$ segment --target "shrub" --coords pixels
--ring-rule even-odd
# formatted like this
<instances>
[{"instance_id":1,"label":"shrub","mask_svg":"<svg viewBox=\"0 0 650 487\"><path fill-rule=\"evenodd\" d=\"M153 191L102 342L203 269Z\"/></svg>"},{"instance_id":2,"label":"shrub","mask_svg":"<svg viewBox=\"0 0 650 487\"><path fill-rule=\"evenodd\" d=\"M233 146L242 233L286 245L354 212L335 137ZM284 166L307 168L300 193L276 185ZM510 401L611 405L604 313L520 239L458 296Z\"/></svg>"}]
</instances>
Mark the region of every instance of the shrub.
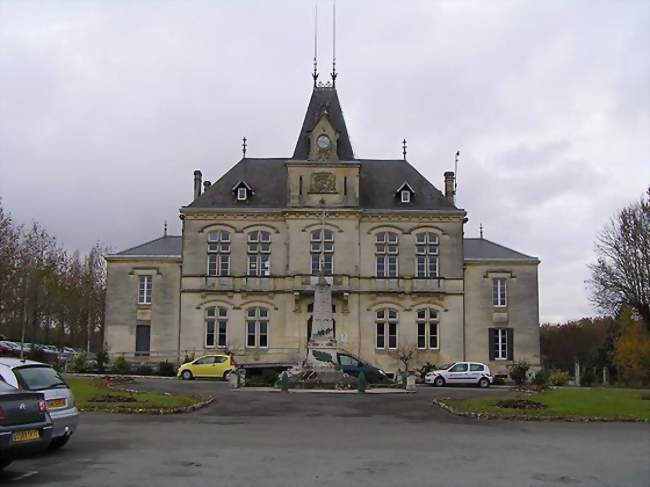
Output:
<instances>
[{"instance_id":1,"label":"shrub","mask_svg":"<svg viewBox=\"0 0 650 487\"><path fill-rule=\"evenodd\" d=\"M556 370L550 372L548 380L551 385L556 386L562 386L566 385L570 378L570 376L567 372Z\"/></svg>"},{"instance_id":2,"label":"shrub","mask_svg":"<svg viewBox=\"0 0 650 487\"><path fill-rule=\"evenodd\" d=\"M188 363L193 361L195 358L195 354L193 353L190 355L186 352L185 356L182 362L182 364Z\"/></svg>"},{"instance_id":3,"label":"shrub","mask_svg":"<svg viewBox=\"0 0 650 487\"><path fill-rule=\"evenodd\" d=\"M418 369L418 373L420 377L425 378L426 374L432 371L437 369L437 366L434 364L430 364L432 363L428 362Z\"/></svg>"},{"instance_id":4,"label":"shrub","mask_svg":"<svg viewBox=\"0 0 650 487\"><path fill-rule=\"evenodd\" d=\"M543 369L540 369L535 375L532 381L533 384L539 386L543 386L548 384L549 380L549 372Z\"/></svg>"},{"instance_id":5,"label":"shrub","mask_svg":"<svg viewBox=\"0 0 650 487\"><path fill-rule=\"evenodd\" d=\"M135 373L138 375L152 375L153 373L153 368L148 364L140 364L136 369Z\"/></svg>"},{"instance_id":6,"label":"shrub","mask_svg":"<svg viewBox=\"0 0 650 487\"><path fill-rule=\"evenodd\" d=\"M109 360L109 356L108 351L105 346L103 349L96 353L96 359L97 369L101 372L103 373L105 371L105 367Z\"/></svg>"},{"instance_id":7,"label":"shrub","mask_svg":"<svg viewBox=\"0 0 650 487\"><path fill-rule=\"evenodd\" d=\"M119 374L127 374L131 371L131 366L127 360L122 356L118 356L113 362L111 369L112 373Z\"/></svg>"},{"instance_id":8,"label":"shrub","mask_svg":"<svg viewBox=\"0 0 650 487\"><path fill-rule=\"evenodd\" d=\"M89 368L89 364L86 358L85 354L81 353L74 356L70 361L67 369L71 372L75 372L80 373L86 372Z\"/></svg>"},{"instance_id":9,"label":"shrub","mask_svg":"<svg viewBox=\"0 0 650 487\"><path fill-rule=\"evenodd\" d=\"M521 362L517 362L513 364L508 367L509 371L510 377L517 385L522 385L526 383L527 379L527 374L530 366L527 362L523 361Z\"/></svg>"},{"instance_id":10,"label":"shrub","mask_svg":"<svg viewBox=\"0 0 650 487\"><path fill-rule=\"evenodd\" d=\"M593 368L591 367L585 369L580 381L581 385L589 387L590 386L594 383L596 379Z\"/></svg>"},{"instance_id":11,"label":"shrub","mask_svg":"<svg viewBox=\"0 0 650 487\"><path fill-rule=\"evenodd\" d=\"M158 375L163 376L172 377L176 375L176 367L171 363L167 360L160 362L158 365Z\"/></svg>"}]
</instances>

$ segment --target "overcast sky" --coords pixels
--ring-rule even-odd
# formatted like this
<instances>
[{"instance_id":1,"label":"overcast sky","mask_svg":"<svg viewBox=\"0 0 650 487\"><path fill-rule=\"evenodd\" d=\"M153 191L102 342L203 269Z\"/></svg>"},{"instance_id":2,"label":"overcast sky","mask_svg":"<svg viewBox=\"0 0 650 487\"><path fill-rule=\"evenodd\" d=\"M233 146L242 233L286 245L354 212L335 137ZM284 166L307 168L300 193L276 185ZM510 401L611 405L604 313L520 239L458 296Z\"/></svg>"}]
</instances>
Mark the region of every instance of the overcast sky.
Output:
<instances>
[{"instance_id":1,"label":"overcast sky","mask_svg":"<svg viewBox=\"0 0 650 487\"><path fill-rule=\"evenodd\" d=\"M650 1L468 2L339 0L337 4L337 85L356 157L401 158L401 139L408 138L408 160L441 189L443 171L453 169L453 154L461 150L458 204L468 211L467 235L476 237L482 221L486 238L540 258L541 321L557 321L594 314L585 284L595 235L618 208L639 197L650 182ZM168 219L171 233L179 233L178 208L191 201L193 169L201 169L205 177L214 181L240 158L241 136L249 138L249 156L289 156L293 150L310 93L313 44L313 1L130 1L40 2L0 0L0 197L19 222L39 221L69 249L87 250L97 240L119 250L162 235L163 221ZM331 68L331 0L319 0L321 80Z\"/></svg>"}]
</instances>

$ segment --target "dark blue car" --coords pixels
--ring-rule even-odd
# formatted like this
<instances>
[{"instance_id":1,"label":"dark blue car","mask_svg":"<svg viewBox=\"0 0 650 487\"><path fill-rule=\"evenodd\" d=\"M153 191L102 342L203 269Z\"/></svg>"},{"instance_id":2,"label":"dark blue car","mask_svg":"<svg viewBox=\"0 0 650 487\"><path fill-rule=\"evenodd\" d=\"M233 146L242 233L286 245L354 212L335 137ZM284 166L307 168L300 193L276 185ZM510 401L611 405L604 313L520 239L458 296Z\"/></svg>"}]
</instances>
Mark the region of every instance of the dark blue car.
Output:
<instances>
[{"instance_id":1,"label":"dark blue car","mask_svg":"<svg viewBox=\"0 0 650 487\"><path fill-rule=\"evenodd\" d=\"M358 377L362 370L368 382L379 383L387 380L387 376L384 371L373 366L363 362L358 358L346 353L338 353L338 361L341 368L344 372L353 376Z\"/></svg>"}]
</instances>

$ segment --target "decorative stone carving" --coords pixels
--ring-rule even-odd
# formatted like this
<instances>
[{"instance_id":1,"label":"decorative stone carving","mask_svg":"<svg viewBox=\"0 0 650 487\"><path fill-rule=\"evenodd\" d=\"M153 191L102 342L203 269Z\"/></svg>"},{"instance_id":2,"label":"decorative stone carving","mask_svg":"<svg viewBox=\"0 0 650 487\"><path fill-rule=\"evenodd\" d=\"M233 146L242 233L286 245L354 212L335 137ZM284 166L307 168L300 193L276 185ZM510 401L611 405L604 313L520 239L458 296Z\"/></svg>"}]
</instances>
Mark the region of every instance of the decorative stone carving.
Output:
<instances>
[{"instance_id":1,"label":"decorative stone carving","mask_svg":"<svg viewBox=\"0 0 650 487\"><path fill-rule=\"evenodd\" d=\"M325 172L318 172L311 175L310 193L314 193L318 194L323 193L337 193L336 186L336 178L333 173Z\"/></svg>"}]
</instances>

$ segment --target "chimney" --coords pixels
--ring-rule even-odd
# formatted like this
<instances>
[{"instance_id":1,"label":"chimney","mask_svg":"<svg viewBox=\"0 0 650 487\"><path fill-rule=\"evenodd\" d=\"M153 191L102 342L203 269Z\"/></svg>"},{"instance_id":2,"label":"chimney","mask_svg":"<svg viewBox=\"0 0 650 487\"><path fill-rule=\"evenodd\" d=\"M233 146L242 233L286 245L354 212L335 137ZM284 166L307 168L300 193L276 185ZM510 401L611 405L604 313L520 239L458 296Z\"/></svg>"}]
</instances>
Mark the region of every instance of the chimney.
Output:
<instances>
[{"instance_id":1,"label":"chimney","mask_svg":"<svg viewBox=\"0 0 650 487\"><path fill-rule=\"evenodd\" d=\"M194 199L196 200L201 194L201 188L202 174L200 170L195 170L194 173Z\"/></svg>"},{"instance_id":2,"label":"chimney","mask_svg":"<svg viewBox=\"0 0 650 487\"><path fill-rule=\"evenodd\" d=\"M208 180L207 180L203 182L203 191L204 193L210 188L211 184L212 183Z\"/></svg>"},{"instance_id":3,"label":"chimney","mask_svg":"<svg viewBox=\"0 0 650 487\"><path fill-rule=\"evenodd\" d=\"M445 186L445 196L450 204L455 205L455 189L454 191L455 176L454 172L450 171L444 172Z\"/></svg>"}]
</instances>

